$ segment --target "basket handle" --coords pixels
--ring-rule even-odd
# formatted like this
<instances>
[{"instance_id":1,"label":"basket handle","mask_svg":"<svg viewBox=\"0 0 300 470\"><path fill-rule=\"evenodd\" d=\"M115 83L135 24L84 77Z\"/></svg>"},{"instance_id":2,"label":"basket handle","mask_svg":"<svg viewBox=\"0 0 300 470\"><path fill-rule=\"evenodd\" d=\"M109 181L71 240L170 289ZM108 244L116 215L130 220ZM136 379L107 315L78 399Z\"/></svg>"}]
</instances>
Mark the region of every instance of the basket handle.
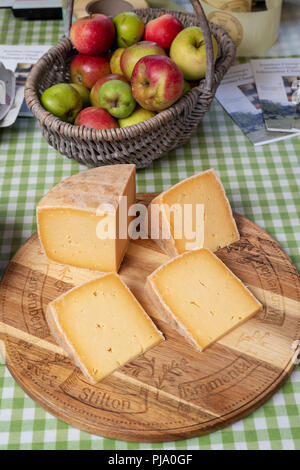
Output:
<instances>
[{"instance_id":1,"label":"basket handle","mask_svg":"<svg viewBox=\"0 0 300 470\"><path fill-rule=\"evenodd\" d=\"M212 41L211 34L208 22L202 6L199 0L189 0L192 5L196 16L199 18L199 22L203 32L204 39L206 50L206 73L204 89L211 91L213 87L214 83L214 57Z\"/></svg>"},{"instance_id":2,"label":"basket handle","mask_svg":"<svg viewBox=\"0 0 300 470\"><path fill-rule=\"evenodd\" d=\"M213 48L210 30L207 19L199 0L190 0L196 15L199 19L199 22L203 32L206 49L206 75L204 89L211 91L213 87L214 81L214 59ZM66 13L65 30L65 36L69 38L72 21L73 10L74 0L68 0L67 3Z\"/></svg>"},{"instance_id":3,"label":"basket handle","mask_svg":"<svg viewBox=\"0 0 300 470\"><path fill-rule=\"evenodd\" d=\"M67 3L66 13L65 26L65 35L68 39L70 36L70 28L71 30L73 12L74 0L68 0Z\"/></svg>"}]
</instances>

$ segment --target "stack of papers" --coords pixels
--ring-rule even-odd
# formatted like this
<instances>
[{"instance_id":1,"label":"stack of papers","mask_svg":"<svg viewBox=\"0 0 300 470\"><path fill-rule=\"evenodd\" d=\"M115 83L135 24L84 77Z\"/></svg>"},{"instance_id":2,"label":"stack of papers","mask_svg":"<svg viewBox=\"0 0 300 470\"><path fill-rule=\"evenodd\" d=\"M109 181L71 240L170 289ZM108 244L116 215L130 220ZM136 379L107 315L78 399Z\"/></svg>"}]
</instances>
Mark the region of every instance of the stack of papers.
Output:
<instances>
[{"instance_id":1,"label":"stack of papers","mask_svg":"<svg viewBox=\"0 0 300 470\"><path fill-rule=\"evenodd\" d=\"M216 97L219 102L243 131L254 145L261 145L288 138L300 134L300 59L275 59L253 60L249 63L237 65L230 68L217 90Z\"/></svg>"}]
</instances>

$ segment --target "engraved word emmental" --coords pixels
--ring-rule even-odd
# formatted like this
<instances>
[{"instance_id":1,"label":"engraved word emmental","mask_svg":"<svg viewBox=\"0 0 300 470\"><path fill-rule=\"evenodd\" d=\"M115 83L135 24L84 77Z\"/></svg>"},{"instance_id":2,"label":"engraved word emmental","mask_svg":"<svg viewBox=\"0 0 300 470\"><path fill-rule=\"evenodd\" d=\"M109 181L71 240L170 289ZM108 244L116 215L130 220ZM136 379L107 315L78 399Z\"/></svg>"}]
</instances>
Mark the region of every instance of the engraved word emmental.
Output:
<instances>
[{"instance_id":1,"label":"engraved word emmental","mask_svg":"<svg viewBox=\"0 0 300 470\"><path fill-rule=\"evenodd\" d=\"M184 383L179 385L179 389L181 397L187 400L195 400L204 396L214 395L222 392L229 388L230 388L242 381L248 374L254 370L256 366L256 362L251 362L243 357L239 357L232 363L230 365L214 374L204 377L194 381Z\"/></svg>"}]
</instances>

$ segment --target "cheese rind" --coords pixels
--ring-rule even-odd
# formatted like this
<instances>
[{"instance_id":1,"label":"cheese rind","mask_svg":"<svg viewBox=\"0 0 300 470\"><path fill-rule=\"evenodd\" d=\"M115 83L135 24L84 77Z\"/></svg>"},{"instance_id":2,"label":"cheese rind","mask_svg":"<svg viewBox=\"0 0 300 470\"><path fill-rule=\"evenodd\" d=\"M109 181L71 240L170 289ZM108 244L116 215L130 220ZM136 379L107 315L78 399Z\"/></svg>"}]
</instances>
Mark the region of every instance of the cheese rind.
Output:
<instances>
[{"instance_id":1,"label":"cheese rind","mask_svg":"<svg viewBox=\"0 0 300 470\"><path fill-rule=\"evenodd\" d=\"M146 287L146 293L162 317L200 351L204 349L239 325L253 316L261 309L261 305L248 289L242 283L225 265L221 260L208 249L203 248L185 253L174 258L156 270L147 278Z\"/></svg>"},{"instance_id":2,"label":"cheese rind","mask_svg":"<svg viewBox=\"0 0 300 470\"><path fill-rule=\"evenodd\" d=\"M150 232L159 234L158 239L155 240L162 250L172 257L179 255L189 250L188 245L190 242L184 235L184 229L182 226L182 238L176 238L174 227L174 220L173 216L166 212L165 207L174 207L174 205L179 205L184 213L184 206L189 204L192 208L192 217L191 224L194 232L196 228L196 205L201 203L204 207L204 217L203 221L204 241L200 243L195 242L193 248L207 248L213 251L226 246L234 242L239 240L239 233L232 212L230 205L221 182L214 170L210 169L202 173L193 176L182 181L165 191L154 199L149 206L148 213ZM152 211L154 205L158 205L161 211L161 218L153 217ZM162 234L167 233L168 229L171 235L168 239L164 239Z\"/></svg>"},{"instance_id":3,"label":"cheese rind","mask_svg":"<svg viewBox=\"0 0 300 470\"><path fill-rule=\"evenodd\" d=\"M128 228L131 219L127 216L127 226L121 229L126 232L124 238L119 237L119 226L120 196L127 196L128 207L136 202L135 165L112 165L83 171L63 181L50 190L37 205L37 220L39 237L46 256L53 261L63 264L67 264L83 268L105 272L117 272L124 256L129 242ZM104 222L106 227L113 227L116 236L112 239L108 237L101 239L96 229ZM107 207L105 215L98 210Z\"/></svg>"},{"instance_id":4,"label":"cheese rind","mask_svg":"<svg viewBox=\"0 0 300 470\"><path fill-rule=\"evenodd\" d=\"M117 274L109 273L72 289L50 303L47 308L46 317L51 332L58 343L91 382L96 383L129 361L134 359L163 340L163 335L157 328L128 288Z\"/></svg>"}]
</instances>

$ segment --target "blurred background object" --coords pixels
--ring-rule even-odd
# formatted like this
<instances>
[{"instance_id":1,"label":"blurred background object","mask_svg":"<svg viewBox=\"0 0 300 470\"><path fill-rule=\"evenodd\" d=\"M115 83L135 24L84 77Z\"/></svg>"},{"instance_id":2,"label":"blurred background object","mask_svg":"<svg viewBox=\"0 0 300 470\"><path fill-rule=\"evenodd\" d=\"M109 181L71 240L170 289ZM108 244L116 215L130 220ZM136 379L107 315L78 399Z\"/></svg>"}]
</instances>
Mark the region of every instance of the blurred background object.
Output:
<instances>
[{"instance_id":1,"label":"blurred background object","mask_svg":"<svg viewBox=\"0 0 300 470\"><path fill-rule=\"evenodd\" d=\"M247 12L251 11L252 5L252 0L206 0L208 4L209 4L214 7L217 8L224 10L239 12Z\"/></svg>"},{"instance_id":2,"label":"blurred background object","mask_svg":"<svg viewBox=\"0 0 300 470\"><path fill-rule=\"evenodd\" d=\"M106 11L116 11L118 12L111 15L117 14L123 11L130 10L134 8L146 8L149 6L145 0L98 0L94 1L88 0L75 0L74 5L74 18L80 18L85 16L89 13L100 13L107 14ZM66 3L66 0L63 0L64 7Z\"/></svg>"},{"instance_id":3,"label":"blurred background object","mask_svg":"<svg viewBox=\"0 0 300 470\"><path fill-rule=\"evenodd\" d=\"M117 11L117 13L111 13L112 16L120 12L135 8L164 8L170 10L179 10L184 11L183 7L173 1L169 0L109 0L97 0L93 1L89 0L75 0L74 5L74 18L80 18L87 15L89 13L96 13L111 14L105 12L112 11ZM66 0L63 0L63 8L65 8Z\"/></svg>"},{"instance_id":4,"label":"blurred background object","mask_svg":"<svg viewBox=\"0 0 300 470\"><path fill-rule=\"evenodd\" d=\"M86 4L85 9L85 14L100 14L98 13L104 14L108 16L115 16L122 12L127 11L133 10L134 7L127 1L121 0L113 0L115 1L107 0L95 0L97 1L92 1Z\"/></svg>"},{"instance_id":5,"label":"blurred background object","mask_svg":"<svg viewBox=\"0 0 300 470\"><path fill-rule=\"evenodd\" d=\"M62 0L38 0L40 1L32 0L13 0L11 5L12 11L15 17L20 17L28 19L62 19Z\"/></svg>"},{"instance_id":6,"label":"blurred background object","mask_svg":"<svg viewBox=\"0 0 300 470\"><path fill-rule=\"evenodd\" d=\"M220 26L228 32L234 41L237 48L237 57L251 57L263 54L271 48L278 38L281 16L282 0L272 0L256 1L251 4L251 11L237 9L237 5L242 6L241 0L200 0L201 3L208 20ZM246 0L242 0L246 6Z\"/></svg>"}]
</instances>

